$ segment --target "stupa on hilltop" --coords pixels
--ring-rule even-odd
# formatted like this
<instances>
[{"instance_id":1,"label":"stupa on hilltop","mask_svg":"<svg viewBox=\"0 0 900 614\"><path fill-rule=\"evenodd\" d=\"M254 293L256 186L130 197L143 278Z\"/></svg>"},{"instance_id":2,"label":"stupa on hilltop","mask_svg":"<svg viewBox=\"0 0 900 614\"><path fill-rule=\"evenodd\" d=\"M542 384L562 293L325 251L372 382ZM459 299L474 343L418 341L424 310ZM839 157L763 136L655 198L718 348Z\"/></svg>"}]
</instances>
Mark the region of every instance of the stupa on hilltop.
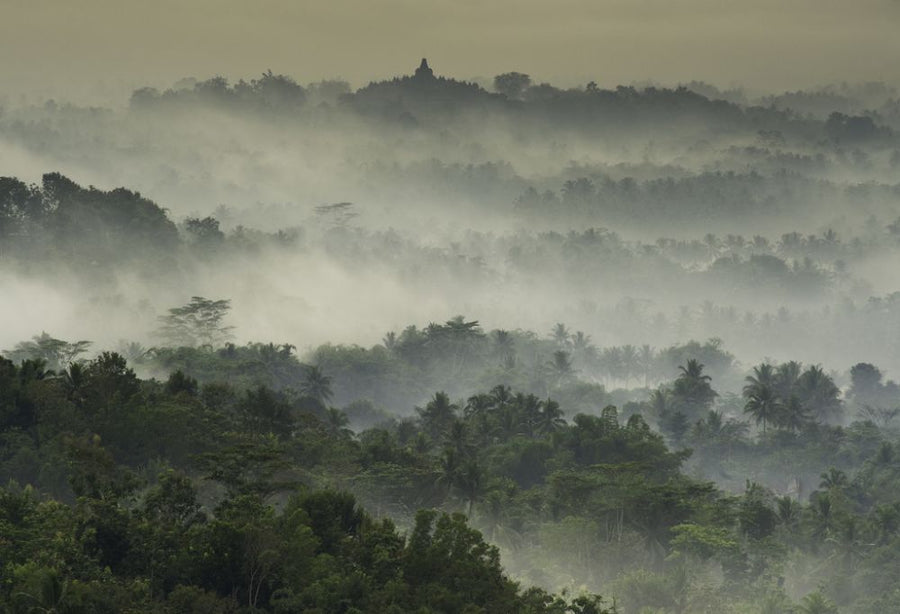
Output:
<instances>
[{"instance_id":1,"label":"stupa on hilltop","mask_svg":"<svg viewBox=\"0 0 900 614\"><path fill-rule=\"evenodd\" d=\"M425 80L434 79L434 74L432 69L428 65L426 58L422 58L421 62L419 66L416 70L414 74L414 78L418 80Z\"/></svg>"}]
</instances>

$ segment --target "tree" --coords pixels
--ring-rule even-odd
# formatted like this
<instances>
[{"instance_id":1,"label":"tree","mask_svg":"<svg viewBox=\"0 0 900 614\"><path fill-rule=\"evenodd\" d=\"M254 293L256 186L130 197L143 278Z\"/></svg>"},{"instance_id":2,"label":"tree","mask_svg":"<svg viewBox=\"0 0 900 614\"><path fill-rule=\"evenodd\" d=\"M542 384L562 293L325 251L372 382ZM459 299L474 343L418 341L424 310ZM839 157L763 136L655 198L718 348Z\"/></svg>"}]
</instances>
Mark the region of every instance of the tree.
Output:
<instances>
[{"instance_id":1,"label":"tree","mask_svg":"<svg viewBox=\"0 0 900 614\"><path fill-rule=\"evenodd\" d=\"M516 588L515 584L503 576L497 549L485 543L479 532L467 526L465 517L460 514L449 515L423 510L417 513L402 562L404 577L412 592L428 610L446 612L463 612L466 604L477 604L485 612L506 612L519 611L514 601ZM454 587L452 592L446 589L450 586Z\"/></svg>"},{"instance_id":2,"label":"tree","mask_svg":"<svg viewBox=\"0 0 900 614\"><path fill-rule=\"evenodd\" d=\"M208 216L202 219L189 217L185 220L184 225L185 229L192 238L193 242L200 247L212 247L220 244L224 241L225 237L224 233L219 228L219 221L213 217Z\"/></svg>"},{"instance_id":3,"label":"tree","mask_svg":"<svg viewBox=\"0 0 900 614\"><path fill-rule=\"evenodd\" d=\"M45 360L48 369L55 372L66 369L70 363L76 361L78 356L87 351L92 342L85 340L70 342L54 338L44 331L39 335L35 335L31 340L18 343L13 350L4 352L8 358L17 363L30 359Z\"/></svg>"},{"instance_id":4,"label":"tree","mask_svg":"<svg viewBox=\"0 0 900 614\"><path fill-rule=\"evenodd\" d=\"M800 614L837 614L839 611L835 604L818 592L807 594L803 599L797 610Z\"/></svg>"},{"instance_id":5,"label":"tree","mask_svg":"<svg viewBox=\"0 0 900 614\"><path fill-rule=\"evenodd\" d=\"M803 406L804 410L809 412L814 419L821 421L839 421L843 408L840 398L840 390L829 375L827 375L819 365L813 365L801 374L796 383L796 394Z\"/></svg>"},{"instance_id":6,"label":"tree","mask_svg":"<svg viewBox=\"0 0 900 614\"><path fill-rule=\"evenodd\" d=\"M711 377L703 373L704 365L695 359L689 359L683 366L679 366L680 374L673 384L671 392L671 400L677 410L682 411L691 422L697 416L708 411L713 401L718 395L710 385Z\"/></svg>"},{"instance_id":7,"label":"tree","mask_svg":"<svg viewBox=\"0 0 900 614\"><path fill-rule=\"evenodd\" d=\"M549 364L550 371L554 382L554 386L557 387L571 379L574 373L569 355L569 353L563 350L558 350L553 353L553 357Z\"/></svg>"},{"instance_id":8,"label":"tree","mask_svg":"<svg viewBox=\"0 0 900 614\"><path fill-rule=\"evenodd\" d=\"M770 389L773 393L776 385L776 376L775 369L771 364L763 363L753 368L753 374L745 378L746 383L743 389L744 396L748 398L764 389Z\"/></svg>"},{"instance_id":9,"label":"tree","mask_svg":"<svg viewBox=\"0 0 900 614\"><path fill-rule=\"evenodd\" d=\"M434 441L439 441L448 430L456 418L459 408L458 406L450 401L449 395L442 391L438 391L426 405L424 409L417 409L421 419L423 428Z\"/></svg>"},{"instance_id":10,"label":"tree","mask_svg":"<svg viewBox=\"0 0 900 614\"><path fill-rule=\"evenodd\" d=\"M168 315L160 317L161 326L157 332L166 341L176 346L203 347L211 348L223 344L232 337L231 332L234 327L224 325L223 321L230 308L230 300L225 299L213 300L198 296L194 296L189 303L183 306L169 309Z\"/></svg>"},{"instance_id":11,"label":"tree","mask_svg":"<svg viewBox=\"0 0 900 614\"><path fill-rule=\"evenodd\" d=\"M789 361L778 366L775 373L774 377L777 393L782 400L787 400L793 394L801 376L802 365L796 361Z\"/></svg>"},{"instance_id":12,"label":"tree","mask_svg":"<svg viewBox=\"0 0 900 614\"><path fill-rule=\"evenodd\" d=\"M768 424L778 420L784 408L772 387L766 386L758 386L749 391L745 391L745 397L747 397L747 401L744 408L745 413L750 414L755 420L757 424L762 424L764 434Z\"/></svg>"},{"instance_id":13,"label":"tree","mask_svg":"<svg viewBox=\"0 0 900 614\"><path fill-rule=\"evenodd\" d=\"M567 327L562 323L557 323L551 331L551 335L558 347L563 348L569 347L571 343L571 334Z\"/></svg>"},{"instance_id":14,"label":"tree","mask_svg":"<svg viewBox=\"0 0 900 614\"><path fill-rule=\"evenodd\" d=\"M789 431L799 431L809 424L809 413L804 405L796 395L792 395L783 403L781 414L777 421L777 425Z\"/></svg>"},{"instance_id":15,"label":"tree","mask_svg":"<svg viewBox=\"0 0 900 614\"><path fill-rule=\"evenodd\" d=\"M326 425L330 434L334 436L345 438L352 436L352 432L348 427L349 423L349 419L345 413L339 409L332 407L327 410L325 420Z\"/></svg>"},{"instance_id":16,"label":"tree","mask_svg":"<svg viewBox=\"0 0 900 614\"><path fill-rule=\"evenodd\" d=\"M282 439L288 439L294 430L294 422L290 406L276 393L263 386L259 386L255 389L246 391L244 397L239 404L238 408L243 428L252 435L274 435Z\"/></svg>"},{"instance_id":17,"label":"tree","mask_svg":"<svg viewBox=\"0 0 900 614\"><path fill-rule=\"evenodd\" d=\"M301 393L317 402L324 407L327 402L333 397L332 382L332 378L322 372L322 370L317 365L310 365L306 367L304 379L300 387Z\"/></svg>"},{"instance_id":18,"label":"tree","mask_svg":"<svg viewBox=\"0 0 900 614\"><path fill-rule=\"evenodd\" d=\"M517 72L509 72L498 75L494 77L494 89L508 98L512 100L516 100L520 99L525 91L531 84L531 80L529 75Z\"/></svg>"},{"instance_id":19,"label":"tree","mask_svg":"<svg viewBox=\"0 0 900 614\"><path fill-rule=\"evenodd\" d=\"M640 355L638 350L632 344L628 344L621 347L621 359L622 369L626 386L627 388L632 377L640 373Z\"/></svg>"},{"instance_id":20,"label":"tree","mask_svg":"<svg viewBox=\"0 0 900 614\"><path fill-rule=\"evenodd\" d=\"M543 435L547 435L562 429L566 424L562 410L557 402L547 399L543 404L535 425L537 432Z\"/></svg>"}]
</instances>

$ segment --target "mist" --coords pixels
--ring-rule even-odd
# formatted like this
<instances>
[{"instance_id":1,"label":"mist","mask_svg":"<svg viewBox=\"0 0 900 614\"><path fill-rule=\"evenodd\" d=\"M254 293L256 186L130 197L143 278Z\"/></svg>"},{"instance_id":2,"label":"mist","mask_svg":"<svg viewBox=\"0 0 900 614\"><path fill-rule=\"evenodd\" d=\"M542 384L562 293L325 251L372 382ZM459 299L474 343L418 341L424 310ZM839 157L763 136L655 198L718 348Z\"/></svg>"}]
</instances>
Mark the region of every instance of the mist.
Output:
<instances>
[{"instance_id":1,"label":"mist","mask_svg":"<svg viewBox=\"0 0 900 614\"><path fill-rule=\"evenodd\" d=\"M413 548L450 528L475 551L515 582L504 597L477 594L487 612L529 599L573 612L592 599L596 612L867 612L899 604L890 565L899 545L896 451L900 410L900 95L895 71L897 4L792 3L569 3L565 6L388 3L373 21L351 1L318 7L273 3L263 11L198 5L117 9L100 0L76 8L13 1L0 33L20 61L0 60L0 344L0 483L17 510L57 502L85 532L83 567L18 552L2 584L24 612L47 581L68 587L104 586L99 570L153 590L77 597L87 602L176 608L205 603L220 611L325 611L352 593L360 609L445 607L425 589L407 590L403 607L377 592L382 571L365 568L368 602L331 576L313 594L295 580L292 556L320 575L332 562L365 567L346 544L369 548L376 533L414 559ZM245 531L231 570L198 561L172 568L102 535L146 531L153 525L224 548L204 531ZM269 561L256 546L277 542L288 548ZM192 557L159 536L159 552ZM24 36L26 24L40 24L44 37ZM393 575L418 588L412 570ZM404 40L391 50L371 38ZM449 591L458 576L431 583ZM347 525L323 526L330 513ZM473 43L460 50L461 28Z\"/></svg>"}]
</instances>

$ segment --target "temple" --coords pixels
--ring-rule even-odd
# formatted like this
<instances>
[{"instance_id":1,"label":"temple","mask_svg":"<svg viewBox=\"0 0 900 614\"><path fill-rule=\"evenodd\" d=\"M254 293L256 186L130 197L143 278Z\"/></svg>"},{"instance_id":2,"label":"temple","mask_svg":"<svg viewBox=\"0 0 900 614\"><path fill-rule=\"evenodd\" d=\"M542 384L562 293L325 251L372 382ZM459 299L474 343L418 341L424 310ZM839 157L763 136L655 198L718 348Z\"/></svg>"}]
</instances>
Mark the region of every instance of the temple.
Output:
<instances>
[{"instance_id":1,"label":"temple","mask_svg":"<svg viewBox=\"0 0 900 614\"><path fill-rule=\"evenodd\" d=\"M428 66L427 59L423 58L419 66L416 70L414 76L417 79L422 80L433 79L434 77L433 70Z\"/></svg>"}]
</instances>

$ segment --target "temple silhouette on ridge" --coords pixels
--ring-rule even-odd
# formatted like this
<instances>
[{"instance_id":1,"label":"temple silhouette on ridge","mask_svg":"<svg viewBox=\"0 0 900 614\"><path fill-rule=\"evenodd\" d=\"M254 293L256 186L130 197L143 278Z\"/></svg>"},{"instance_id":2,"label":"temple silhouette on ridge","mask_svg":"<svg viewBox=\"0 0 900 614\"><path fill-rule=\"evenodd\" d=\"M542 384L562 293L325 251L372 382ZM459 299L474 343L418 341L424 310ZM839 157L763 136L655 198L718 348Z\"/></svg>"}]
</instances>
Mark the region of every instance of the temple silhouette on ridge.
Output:
<instances>
[{"instance_id":1,"label":"temple silhouette on ridge","mask_svg":"<svg viewBox=\"0 0 900 614\"><path fill-rule=\"evenodd\" d=\"M352 105L365 112L377 114L383 117L394 117L407 124L413 125L419 121L415 118L435 113L455 112L460 109L488 103L494 103L496 95L488 93L477 84L435 75L426 58L422 58L414 73L376 82L372 82L357 91L352 98Z\"/></svg>"},{"instance_id":2,"label":"temple silhouette on ridge","mask_svg":"<svg viewBox=\"0 0 900 614\"><path fill-rule=\"evenodd\" d=\"M418 80L426 80L434 78L434 74L432 69L428 65L426 58L422 58L421 62L419 66L416 70L414 74L414 78Z\"/></svg>"}]
</instances>

